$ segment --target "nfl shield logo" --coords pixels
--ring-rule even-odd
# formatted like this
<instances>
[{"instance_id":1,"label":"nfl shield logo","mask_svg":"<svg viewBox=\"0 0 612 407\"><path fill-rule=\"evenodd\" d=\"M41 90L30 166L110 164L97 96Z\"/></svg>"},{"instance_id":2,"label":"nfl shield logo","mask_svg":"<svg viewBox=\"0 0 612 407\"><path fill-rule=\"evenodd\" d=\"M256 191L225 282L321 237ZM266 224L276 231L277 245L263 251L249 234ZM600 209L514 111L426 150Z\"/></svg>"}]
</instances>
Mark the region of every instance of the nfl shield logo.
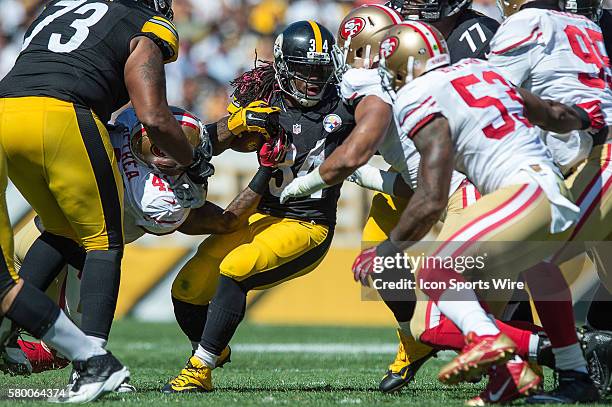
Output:
<instances>
[{"instance_id":1,"label":"nfl shield logo","mask_svg":"<svg viewBox=\"0 0 612 407\"><path fill-rule=\"evenodd\" d=\"M292 131L294 135L297 135L301 133L301 124L295 124L293 125L293 129Z\"/></svg>"}]
</instances>

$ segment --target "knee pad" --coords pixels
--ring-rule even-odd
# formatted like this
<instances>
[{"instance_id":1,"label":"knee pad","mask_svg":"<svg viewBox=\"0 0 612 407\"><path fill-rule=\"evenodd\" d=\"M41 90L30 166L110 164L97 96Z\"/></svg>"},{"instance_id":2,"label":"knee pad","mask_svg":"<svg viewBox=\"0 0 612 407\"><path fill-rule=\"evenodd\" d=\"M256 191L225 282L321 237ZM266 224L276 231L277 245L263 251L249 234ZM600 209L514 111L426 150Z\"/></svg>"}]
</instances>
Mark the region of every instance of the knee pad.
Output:
<instances>
[{"instance_id":1,"label":"knee pad","mask_svg":"<svg viewBox=\"0 0 612 407\"><path fill-rule=\"evenodd\" d=\"M44 336L57 319L61 311L57 305L47 296L42 292L24 280L22 288L15 298L6 315L11 320L28 331L34 336L39 339Z\"/></svg>"},{"instance_id":2,"label":"knee pad","mask_svg":"<svg viewBox=\"0 0 612 407\"><path fill-rule=\"evenodd\" d=\"M206 256L198 254L187 263L180 271L173 282L171 290L172 297L183 302L198 305L206 305L212 300L217 288L219 277L219 265Z\"/></svg>"}]
</instances>

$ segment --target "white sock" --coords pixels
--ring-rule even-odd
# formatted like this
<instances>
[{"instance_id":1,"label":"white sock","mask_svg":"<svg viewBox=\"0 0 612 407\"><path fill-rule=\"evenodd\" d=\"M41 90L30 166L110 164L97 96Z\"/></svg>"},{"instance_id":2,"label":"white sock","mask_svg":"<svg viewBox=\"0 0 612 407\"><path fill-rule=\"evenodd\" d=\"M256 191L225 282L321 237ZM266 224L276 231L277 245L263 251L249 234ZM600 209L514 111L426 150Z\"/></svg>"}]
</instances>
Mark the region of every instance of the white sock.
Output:
<instances>
[{"instance_id":1,"label":"white sock","mask_svg":"<svg viewBox=\"0 0 612 407\"><path fill-rule=\"evenodd\" d=\"M588 373L586 360L585 360L581 349L579 343L560 348L553 348L552 351L555 356L555 368L561 370L575 370L584 373Z\"/></svg>"},{"instance_id":2,"label":"white sock","mask_svg":"<svg viewBox=\"0 0 612 407\"><path fill-rule=\"evenodd\" d=\"M403 332L403 334L408 336L412 336L411 330L410 327L410 321L406 322L398 322L399 329Z\"/></svg>"},{"instance_id":3,"label":"white sock","mask_svg":"<svg viewBox=\"0 0 612 407\"><path fill-rule=\"evenodd\" d=\"M465 289L458 291L448 289L441 295L437 305L440 311L453 321L465 336L470 332L474 332L477 335L495 335L500 332L495 324L480 305L476 296L473 290Z\"/></svg>"},{"instance_id":4,"label":"white sock","mask_svg":"<svg viewBox=\"0 0 612 407\"><path fill-rule=\"evenodd\" d=\"M58 318L48 331L41 339L54 348L71 361L77 360L84 361L94 356L101 355L108 353L103 348L91 340L81 331L74 324L62 311Z\"/></svg>"},{"instance_id":5,"label":"white sock","mask_svg":"<svg viewBox=\"0 0 612 407\"><path fill-rule=\"evenodd\" d=\"M215 355L207 351L200 345L198 345L198 347L194 355L195 356L211 369L215 368L217 361L219 357L218 355Z\"/></svg>"},{"instance_id":6,"label":"white sock","mask_svg":"<svg viewBox=\"0 0 612 407\"><path fill-rule=\"evenodd\" d=\"M540 337L539 336L535 334L531 334L529 340L528 352L528 356L530 360L537 360Z\"/></svg>"},{"instance_id":7,"label":"white sock","mask_svg":"<svg viewBox=\"0 0 612 407\"><path fill-rule=\"evenodd\" d=\"M106 348L107 342L105 339L93 336L88 335L87 337L93 342L97 344L99 346L103 348Z\"/></svg>"}]
</instances>

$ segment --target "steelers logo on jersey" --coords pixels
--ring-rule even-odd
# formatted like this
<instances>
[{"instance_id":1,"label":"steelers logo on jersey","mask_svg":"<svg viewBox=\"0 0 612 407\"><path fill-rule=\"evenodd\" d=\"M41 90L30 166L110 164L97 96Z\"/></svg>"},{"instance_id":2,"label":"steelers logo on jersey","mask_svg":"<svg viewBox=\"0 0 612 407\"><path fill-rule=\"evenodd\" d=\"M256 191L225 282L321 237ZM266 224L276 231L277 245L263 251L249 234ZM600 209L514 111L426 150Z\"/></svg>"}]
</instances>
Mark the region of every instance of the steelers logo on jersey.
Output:
<instances>
[{"instance_id":1,"label":"steelers logo on jersey","mask_svg":"<svg viewBox=\"0 0 612 407\"><path fill-rule=\"evenodd\" d=\"M342 125L342 120L339 115L335 114L329 114L324 118L323 125L325 131L329 133L331 133L337 129Z\"/></svg>"}]
</instances>

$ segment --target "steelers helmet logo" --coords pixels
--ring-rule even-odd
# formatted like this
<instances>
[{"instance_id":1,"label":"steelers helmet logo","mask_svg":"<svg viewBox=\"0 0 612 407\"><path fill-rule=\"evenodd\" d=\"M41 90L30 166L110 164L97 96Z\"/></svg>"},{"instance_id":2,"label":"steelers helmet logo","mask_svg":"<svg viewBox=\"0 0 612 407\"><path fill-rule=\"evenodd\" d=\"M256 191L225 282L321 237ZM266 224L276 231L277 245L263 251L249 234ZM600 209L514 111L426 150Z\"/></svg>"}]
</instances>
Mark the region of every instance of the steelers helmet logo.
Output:
<instances>
[{"instance_id":1,"label":"steelers helmet logo","mask_svg":"<svg viewBox=\"0 0 612 407\"><path fill-rule=\"evenodd\" d=\"M380 56L384 58L388 58L391 57L398 48L399 43L399 39L394 36L386 38L381 44L380 47Z\"/></svg>"},{"instance_id":2,"label":"steelers helmet logo","mask_svg":"<svg viewBox=\"0 0 612 407\"><path fill-rule=\"evenodd\" d=\"M338 129L342 124L342 119L336 114L329 114L324 118L323 125L325 131L329 133L331 133Z\"/></svg>"},{"instance_id":3,"label":"steelers helmet logo","mask_svg":"<svg viewBox=\"0 0 612 407\"><path fill-rule=\"evenodd\" d=\"M341 37L346 40L350 37L354 37L358 34L365 28L366 24L365 20L360 17L353 17L345 22L340 33Z\"/></svg>"}]
</instances>

